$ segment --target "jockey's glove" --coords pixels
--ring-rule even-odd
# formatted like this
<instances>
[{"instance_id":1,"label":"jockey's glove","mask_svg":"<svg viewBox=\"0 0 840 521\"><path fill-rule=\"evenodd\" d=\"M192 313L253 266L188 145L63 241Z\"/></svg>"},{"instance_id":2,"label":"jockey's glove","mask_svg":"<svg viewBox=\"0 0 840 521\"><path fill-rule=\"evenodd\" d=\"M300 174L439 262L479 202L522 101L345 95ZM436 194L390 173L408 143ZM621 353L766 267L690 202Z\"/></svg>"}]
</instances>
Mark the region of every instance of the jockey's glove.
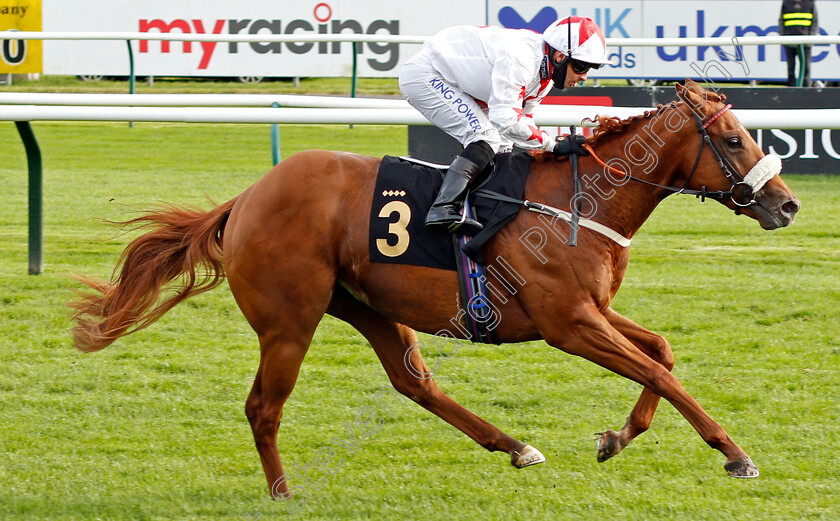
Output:
<instances>
[{"instance_id":1,"label":"jockey's glove","mask_svg":"<svg viewBox=\"0 0 840 521\"><path fill-rule=\"evenodd\" d=\"M581 147L586 141L585 136L576 134L574 135L570 135L564 138L559 137L557 138L553 149L553 153L558 156L564 156L574 153L581 155L588 156L590 153Z\"/></svg>"}]
</instances>

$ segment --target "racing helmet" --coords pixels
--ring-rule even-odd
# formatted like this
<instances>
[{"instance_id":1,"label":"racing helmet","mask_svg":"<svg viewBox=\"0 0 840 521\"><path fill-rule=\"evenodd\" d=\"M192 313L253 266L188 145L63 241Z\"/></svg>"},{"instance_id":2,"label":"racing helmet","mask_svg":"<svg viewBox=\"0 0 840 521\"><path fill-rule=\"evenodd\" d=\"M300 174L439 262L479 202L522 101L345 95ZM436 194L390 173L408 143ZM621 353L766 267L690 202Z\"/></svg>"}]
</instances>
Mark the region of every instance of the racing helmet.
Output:
<instances>
[{"instance_id":1,"label":"racing helmet","mask_svg":"<svg viewBox=\"0 0 840 521\"><path fill-rule=\"evenodd\" d=\"M601 65L609 63L608 54L604 34L600 27L591 19L578 16L570 16L552 23L543 33L543 39L550 47L561 52L568 57L591 65L598 69Z\"/></svg>"}]
</instances>

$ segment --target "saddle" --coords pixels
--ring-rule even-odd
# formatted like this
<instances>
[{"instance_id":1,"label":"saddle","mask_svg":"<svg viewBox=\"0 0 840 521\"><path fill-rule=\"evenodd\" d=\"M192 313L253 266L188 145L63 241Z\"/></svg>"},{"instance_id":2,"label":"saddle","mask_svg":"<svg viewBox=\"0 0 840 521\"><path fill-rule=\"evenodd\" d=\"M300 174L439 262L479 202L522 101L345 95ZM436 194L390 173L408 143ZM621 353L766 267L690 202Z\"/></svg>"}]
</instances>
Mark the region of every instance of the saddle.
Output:
<instances>
[{"instance_id":1,"label":"saddle","mask_svg":"<svg viewBox=\"0 0 840 521\"><path fill-rule=\"evenodd\" d=\"M401 157L385 156L380 165L372 201L370 220L370 258L372 262L404 264L451 270L456 270L456 259L451 247L451 240L448 236L426 230L423 219L438 193L447 166ZM529 153L517 152L495 155L493 169L485 181L468 196L467 204L476 219L484 225L484 229L471 239L463 250L470 259L483 264L485 260L484 245L506 224L513 219L522 207L518 202L505 201L476 195L482 193L491 192L519 200L523 197L526 178L533 158Z\"/></svg>"},{"instance_id":2,"label":"saddle","mask_svg":"<svg viewBox=\"0 0 840 521\"><path fill-rule=\"evenodd\" d=\"M499 343L492 329L486 327L492 307L487 289L484 271L486 242L519 213L527 175L533 158L529 153L517 152L495 155L492 171L487 178L465 201L465 211L484 225L484 229L474 237L445 235L428 231L424 225L424 217L435 199L448 166L429 163L407 158L388 156L384 157L379 168L371 207L369 237L369 255L371 262L403 264L458 271L464 320L473 334L472 340L487 343ZM481 195L487 193L503 196L491 198Z\"/></svg>"}]
</instances>

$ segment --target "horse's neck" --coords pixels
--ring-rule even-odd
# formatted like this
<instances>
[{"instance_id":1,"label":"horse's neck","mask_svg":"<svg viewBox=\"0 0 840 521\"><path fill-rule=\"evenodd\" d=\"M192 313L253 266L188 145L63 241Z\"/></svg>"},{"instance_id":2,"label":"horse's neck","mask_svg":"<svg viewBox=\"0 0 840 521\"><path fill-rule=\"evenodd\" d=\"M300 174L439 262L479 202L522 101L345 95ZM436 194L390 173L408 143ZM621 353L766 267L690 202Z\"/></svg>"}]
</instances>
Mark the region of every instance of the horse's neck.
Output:
<instances>
[{"instance_id":1,"label":"horse's neck","mask_svg":"<svg viewBox=\"0 0 840 521\"><path fill-rule=\"evenodd\" d=\"M631 123L624 131L603 136L595 146L596 153L602 160L621 159L624 163L615 161L613 165L620 169L630 167L632 176L647 182L665 186L683 185L681 169L684 162L685 144L694 125L686 122L678 131L668 131L659 117L653 116ZM583 189L597 202L597 210L591 218L631 238L641 227L659 203L673 192L634 180L622 179L616 174L611 175L592 159L584 162L587 170L579 169ZM585 176L590 170L588 182Z\"/></svg>"}]
</instances>

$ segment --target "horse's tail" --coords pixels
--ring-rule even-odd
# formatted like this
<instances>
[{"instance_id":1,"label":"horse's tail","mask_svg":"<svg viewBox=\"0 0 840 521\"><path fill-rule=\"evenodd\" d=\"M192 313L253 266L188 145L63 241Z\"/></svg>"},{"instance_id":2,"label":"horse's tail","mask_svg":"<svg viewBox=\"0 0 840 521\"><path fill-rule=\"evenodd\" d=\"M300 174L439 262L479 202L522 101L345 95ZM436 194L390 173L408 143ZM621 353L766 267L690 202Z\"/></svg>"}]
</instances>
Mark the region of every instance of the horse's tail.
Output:
<instances>
[{"instance_id":1,"label":"horse's tail","mask_svg":"<svg viewBox=\"0 0 840 521\"><path fill-rule=\"evenodd\" d=\"M224 280L222 248L222 233L236 198L208 211L168 205L120 224L149 230L131 241L121 255L109 282L94 278L79 276L74 277L95 292L91 293L80 292L78 300L68 303L75 311L72 318L76 321L73 331L75 346L82 351L89 352L102 349L121 337L149 326L174 306L192 296L211 290ZM164 289L163 287L177 278L177 282Z\"/></svg>"}]
</instances>

